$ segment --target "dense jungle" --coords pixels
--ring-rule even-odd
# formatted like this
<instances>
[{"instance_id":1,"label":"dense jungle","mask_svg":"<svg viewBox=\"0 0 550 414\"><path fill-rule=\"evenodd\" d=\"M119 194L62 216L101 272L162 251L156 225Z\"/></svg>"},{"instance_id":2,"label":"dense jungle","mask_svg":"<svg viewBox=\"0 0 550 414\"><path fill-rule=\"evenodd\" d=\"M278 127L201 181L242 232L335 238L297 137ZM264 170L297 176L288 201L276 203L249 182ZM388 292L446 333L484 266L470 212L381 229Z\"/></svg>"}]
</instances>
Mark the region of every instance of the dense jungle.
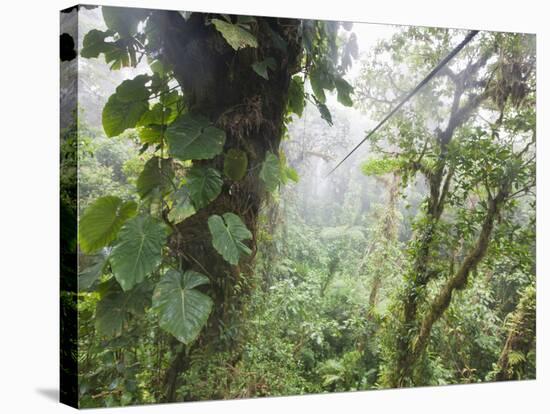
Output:
<instances>
[{"instance_id":1,"label":"dense jungle","mask_svg":"<svg viewBox=\"0 0 550 414\"><path fill-rule=\"evenodd\" d=\"M78 395L81 408L168 402L242 398L530 379L536 378L535 201L535 89L535 35L479 31L435 76L340 166L333 168L470 32L466 30L103 7L78 9L78 121L64 132L62 163L72 166L62 178L62 201L77 197L78 235ZM78 182L78 196L66 190Z\"/></svg>"}]
</instances>

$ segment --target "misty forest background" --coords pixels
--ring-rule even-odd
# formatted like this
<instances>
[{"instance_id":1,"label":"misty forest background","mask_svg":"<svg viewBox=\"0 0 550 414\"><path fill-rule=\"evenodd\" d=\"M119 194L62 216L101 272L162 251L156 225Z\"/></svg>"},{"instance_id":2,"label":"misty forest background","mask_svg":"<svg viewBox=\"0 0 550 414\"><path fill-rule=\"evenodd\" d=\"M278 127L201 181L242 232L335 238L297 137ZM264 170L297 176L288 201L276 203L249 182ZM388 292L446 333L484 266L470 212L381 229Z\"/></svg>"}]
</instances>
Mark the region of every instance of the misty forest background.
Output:
<instances>
[{"instance_id":1,"label":"misty forest background","mask_svg":"<svg viewBox=\"0 0 550 414\"><path fill-rule=\"evenodd\" d=\"M79 9L78 123L65 133L63 163L74 166L78 157L78 174L62 176L62 190L78 179L79 192L78 393L82 407L283 395L535 378L535 47L532 35L481 32L378 132L332 174L326 176L354 145L464 37L468 31L267 18L258 18L111 8ZM191 133L199 145L187 140Z\"/></svg>"}]
</instances>

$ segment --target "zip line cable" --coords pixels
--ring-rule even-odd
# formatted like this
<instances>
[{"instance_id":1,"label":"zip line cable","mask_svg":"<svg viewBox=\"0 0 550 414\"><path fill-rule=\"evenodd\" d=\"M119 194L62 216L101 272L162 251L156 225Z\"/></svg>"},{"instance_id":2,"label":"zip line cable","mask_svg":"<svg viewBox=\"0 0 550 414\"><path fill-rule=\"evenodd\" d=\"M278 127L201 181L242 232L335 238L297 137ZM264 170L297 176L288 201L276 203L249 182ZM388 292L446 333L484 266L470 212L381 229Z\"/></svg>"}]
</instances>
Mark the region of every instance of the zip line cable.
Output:
<instances>
[{"instance_id":1,"label":"zip line cable","mask_svg":"<svg viewBox=\"0 0 550 414\"><path fill-rule=\"evenodd\" d=\"M440 70L457 54L478 34L479 30L471 30L460 44L458 45L442 60L439 63L415 88L405 96L397 106L393 109L369 132L365 138L361 141L324 177L326 178L331 174L342 164L366 141L390 118L411 98L436 75L436 73Z\"/></svg>"}]
</instances>

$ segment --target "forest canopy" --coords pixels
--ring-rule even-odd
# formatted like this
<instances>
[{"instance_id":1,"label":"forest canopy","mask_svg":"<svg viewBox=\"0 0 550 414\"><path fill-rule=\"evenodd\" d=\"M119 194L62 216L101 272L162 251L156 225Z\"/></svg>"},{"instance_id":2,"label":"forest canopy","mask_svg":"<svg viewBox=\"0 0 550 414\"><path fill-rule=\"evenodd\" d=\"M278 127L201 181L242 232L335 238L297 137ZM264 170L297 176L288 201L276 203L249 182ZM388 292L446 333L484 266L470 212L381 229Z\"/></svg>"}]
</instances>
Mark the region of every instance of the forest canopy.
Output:
<instances>
[{"instance_id":1,"label":"forest canopy","mask_svg":"<svg viewBox=\"0 0 550 414\"><path fill-rule=\"evenodd\" d=\"M469 33L465 30L401 26L108 7L80 8L78 123L67 132L63 149L78 159L78 352L79 399L82 407L220 399L528 379L536 377L535 203L536 91L535 35L481 31L350 158L329 175L334 166ZM62 189L72 183L75 177L62 177Z\"/></svg>"}]
</instances>

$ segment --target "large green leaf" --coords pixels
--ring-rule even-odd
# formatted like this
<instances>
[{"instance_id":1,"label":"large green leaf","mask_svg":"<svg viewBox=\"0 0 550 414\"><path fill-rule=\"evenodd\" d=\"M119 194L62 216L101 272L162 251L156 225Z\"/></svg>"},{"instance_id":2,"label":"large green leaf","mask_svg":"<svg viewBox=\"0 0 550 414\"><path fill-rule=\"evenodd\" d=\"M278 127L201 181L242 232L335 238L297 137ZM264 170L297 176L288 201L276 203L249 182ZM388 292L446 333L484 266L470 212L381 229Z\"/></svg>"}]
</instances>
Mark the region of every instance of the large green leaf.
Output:
<instances>
[{"instance_id":1,"label":"large green leaf","mask_svg":"<svg viewBox=\"0 0 550 414\"><path fill-rule=\"evenodd\" d=\"M155 190L158 189L163 194L172 189L172 181L174 176L174 172L172 164L172 159L161 158L154 156L146 162L143 170L138 177L136 185L137 186L137 190L141 198L145 198Z\"/></svg>"},{"instance_id":2,"label":"large green leaf","mask_svg":"<svg viewBox=\"0 0 550 414\"><path fill-rule=\"evenodd\" d=\"M129 319L131 315L140 316L144 314L146 308L150 306L151 302L151 286L147 283L143 283L128 292L121 291L120 288L108 291L96 305L95 327L100 336L113 337L120 336L127 327Z\"/></svg>"},{"instance_id":3,"label":"large green leaf","mask_svg":"<svg viewBox=\"0 0 550 414\"><path fill-rule=\"evenodd\" d=\"M324 119L331 127L333 124L333 122L331 113L327 106L323 103L315 99L315 103L317 107L322 119Z\"/></svg>"},{"instance_id":4,"label":"large green leaf","mask_svg":"<svg viewBox=\"0 0 550 414\"><path fill-rule=\"evenodd\" d=\"M286 167L282 169L282 173L287 181L289 179L296 183L300 182L299 181L299 175L297 171L294 168L287 166Z\"/></svg>"},{"instance_id":5,"label":"large green leaf","mask_svg":"<svg viewBox=\"0 0 550 414\"><path fill-rule=\"evenodd\" d=\"M116 237L119 230L128 218L132 217L136 212L137 206L135 202L123 202L120 198L112 196L106 196L98 199L85 210L80 220L79 227L79 242L81 250L85 253L91 253L111 243Z\"/></svg>"},{"instance_id":6,"label":"large green leaf","mask_svg":"<svg viewBox=\"0 0 550 414\"><path fill-rule=\"evenodd\" d=\"M212 22L216 28L222 35L227 42L234 50L238 50L242 48L249 47L257 47L258 45L256 38L249 32L242 27L237 24L229 23L219 19L212 19Z\"/></svg>"},{"instance_id":7,"label":"large green leaf","mask_svg":"<svg viewBox=\"0 0 550 414\"><path fill-rule=\"evenodd\" d=\"M219 172L215 168L200 166L193 166L189 171L187 177L187 184L189 189L189 193L194 205L197 210L205 206L218 197L221 192L223 181Z\"/></svg>"},{"instance_id":8,"label":"large green leaf","mask_svg":"<svg viewBox=\"0 0 550 414\"><path fill-rule=\"evenodd\" d=\"M139 128L138 135L139 133L140 141L144 144L160 144L161 140L166 128L160 125L150 125L143 127Z\"/></svg>"},{"instance_id":9,"label":"large green leaf","mask_svg":"<svg viewBox=\"0 0 550 414\"><path fill-rule=\"evenodd\" d=\"M126 129L135 127L137 123L143 114L148 109L148 105L146 101L125 102L119 100L115 94L110 97L103 110L102 115L102 122L105 133L109 137L113 137L119 135Z\"/></svg>"},{"instance_id":10,"label":"large green leaf","mask_svg":"<svg viewBox=\"0 0 550 414\"><path fill-rule=\"evenodd\" d=\"M196 213L196 210L191 201L191 198L189 194L189 190L185 185L173 193L169 195L168 200L170 204L170 210L168 214L168 218L173 224L177 224Z\"/></svg>"},{"instance_id":11,"label":"large green leaf","mask_svg":"<svg viewBox=\"0 0 550 414\"><path fill-rule=\"evenodd\" d=\"M337 99L342 105L350 107L354 104L350 96L353 92L353 88L347 81L340 77L338 77L334 80L337 91Z\"/></svg>"},{"instance_id":12,"label":"large green leaf","mask_svg":"<svg viewBox=\"0 0 550 414\"><path fill-rule=\"evenodd\" d=\"M200 116L196 116L186 113L181 116L168 127L166 131L166 138L169 145L169 151L171 155L183 161L188 160L210 159L221 153L225 142L226 136L224 131L213 126L207 118Z\"/></svg>"},{"instance_id":13,"label":"large green leaf","mask_svg":"<svg viewBox=\"0 0 550 414\"><path fill-rule=\"evenodd\" d=\"M167 124L169 119L171 118L171 108L167 107L160 103L156 103L155 105L143 114L138 123L138 126L158 125L158 126Z\"/></svg>"},{"instance_id":14,"label":"large green leaf","mask_svg":"<svg viewBox=\"0 0 550 414\"><path fill-rule=\"evenodd\" d=\"M102 112L102 121L103 127L107 136L111 137L119 135L126 129L135 127L143 115L149 110L148 99L150 93L145 85L151 78L146 75L140 75L133 79L123 81L117 88L114 94L110 96Z\"/></svg>"},{"instance_id":15,"label":"large green leaf","mask_svg":"<svg viewBox=\"0 0 550 414\"><path fill-rule=\"evenodd\" d=\"M324 104L326 101L326 97L323 86L322 74L321 70L313 68L311 72L309 78L311 87L314 94L318 101Z\"/></svg>"},{"instance_id":16,"label":"large green leaf","mask_svg":"<svg viewBox=\"0 0 550 414\"><path fill-rule=\"evenodd\" d=\"M241 254L249 255L252 251L241 241L251 239L252 235L246 226L239 217L233 213L225 213L222 217L218 215L213 215L208 218L208 226L213 239L212 243L217 252L227 261L233 265L237 265Z\"/></svg>"},{"instance_id":17,"label":"large green leaf","mask_svg":"<svg viewBox=\"0 0 550 414\"><path fill-rule=\"evenodd\" d=\"M124 291L131 289L134 285L142 281L158 267L162 259L162 249L166 242L167 234L166 226L161 221L150 216L142 215L129 220L122 228L110 256L111 267L114 275Z\"/></svg>"},{"instance_id":18,"label":"large green leaf","mask_svg":"<svg viewBox=\"0 0 550 414\"><path fill-rule=\"evenodd\" d=\"M277 156L275 156L270 150L266 155L266 157L262 165L259 176L261 180L265 183L266 189L270 192L276 190L279 185L281 181L281 171L280 162Z\"/></svg>"},{"instance_id":19,"label":"large green leaf","mask_svg":"<svg viewBox=\"0 0 550 414\"><path fill-rule=\"evenodd\" d=\"M105 267L108 261L108 256L103 253L99 253L99 254L86 257L85 258L88 262L85 269L80 272L78 276L78 291L85 291L91 288L94 283L103 273Z\"/></svg>"},{"instance_id":20,"label":"large green leaf","mask_svg":"<svg viewBox=\"0 0 550 414\"><path fill-rule=\"evenodd\" d=\"M96 306L95 327L97 332L102 336L112 337L119 336L127 324L128 318L128 314L124 308L124 292L119 292L115 293L110 293L98 302Z\"/></svg>"},{"instance_id":21,"label":"large green leaf","mask_svg":"<svg viewBox=\"0 0 550 414\"><path fill-rule=\"evenodd\" d=\"M151 80L150 76L141 74L134 78L125 80L116 88L115 93L120 101L125 102L131 102L139 100L147 100L150 94L149 90L144 86Z\"/></svg>"},{"instance_id":22,"label":"large green leaf","mask_svg":"<svg viewBox=\"0 0 550 414\"><path fill-rule=\"evenodd\" d=\"M236 149L232 148L225 154L224 161L224 172L226 176L235 181L238 181L242 179L246 173L248 164L248 158L246 152Z\"/></svg>"},{"instance_id":23,"label":"large green leaf","mask_svg":"<svg viewBox=\"0 0 550 414\"><path fill-rule=\"evenodd\" d=\"M211 298L194 288L209 282L208 277L193 271L187 271L183 274L170 268L166 273L161 281L157 284L153 296L153 306L159 313L161 327L182 342L188 344L195 340L208 319L213 303Z\"/></svg>"},{"instance_id":24,"label":"large green leaf","mask_svg":"<svg viewBox=\"0 0 550 414\"><path fill-rule=\"evenodd\" d=\"M81 56L85 58L96 58L102 53L106 53L110 51L114 47L112 43L105 42L106 38L111 36L115 33L111 30L103 31L93 29L88 32L84 37L83 42L83 46L81 52Z\"/></svg>"},{"instance_id":25,"label":"large green leaf","mask_svg":"<svg viewBox=\"0 0 550 414\"><path fill-rule=\"evenodd\" d=\"M118 70L124 67L129 67L132 63L132 59L128 51L128 47L122 45L120 40L115 42L106 44L110 47L104 52L105 58L105 62L110 65L110 70Z\"/></svg>"}]
</instances>

